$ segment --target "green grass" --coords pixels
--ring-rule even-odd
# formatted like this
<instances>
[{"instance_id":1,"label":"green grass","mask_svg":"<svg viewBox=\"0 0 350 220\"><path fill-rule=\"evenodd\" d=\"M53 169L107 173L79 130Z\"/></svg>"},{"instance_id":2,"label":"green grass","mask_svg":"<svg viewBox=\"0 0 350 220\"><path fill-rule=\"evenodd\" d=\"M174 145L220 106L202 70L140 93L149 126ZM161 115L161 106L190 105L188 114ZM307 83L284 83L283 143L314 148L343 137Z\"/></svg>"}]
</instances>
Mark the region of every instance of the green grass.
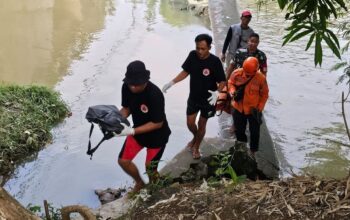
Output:
<instances>
[{"instance_id":1,"label":"green grass","mask_svg":"<svg viewBox=\"0 0 350 220\"><path fill-rule=\"evenodd\" d=\"M46 87L34 86L8 86L0 85L0 175L6 175L12 172L16 165L32 154L37 152L45 146L52 138L50 130L67 116L69 110L67 106L61 99L58 93Z\"/></svg>"}]
</instances>

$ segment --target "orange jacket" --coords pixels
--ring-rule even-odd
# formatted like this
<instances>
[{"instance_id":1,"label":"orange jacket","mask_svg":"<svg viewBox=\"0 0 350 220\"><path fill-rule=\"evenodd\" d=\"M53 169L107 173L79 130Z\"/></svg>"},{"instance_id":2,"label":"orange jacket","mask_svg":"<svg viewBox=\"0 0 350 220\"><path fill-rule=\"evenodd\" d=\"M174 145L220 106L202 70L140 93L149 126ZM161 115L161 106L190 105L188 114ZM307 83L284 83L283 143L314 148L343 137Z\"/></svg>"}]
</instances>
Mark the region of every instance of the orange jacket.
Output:
<instances>
[{"instance_id":1,"label":"orange jacket","mask_svg":"<svg viewBox=\"0 0 350 220\"><path fill-rule=\"evenodd\" d=\"M266 77L259 71L251 77L254 77L245 87L243 100L236 102L233 98L231 103L233 107L240 112L246 115L251 114L251 110L256 107L261 113L263 110L266 102L268 98L269 89L267 84ZM231 95L236 91L235 85L238 86L244 84L249 79L245 73L242 68L238 68L231 75L228 81L228 90Z\"/></svg>"}]
</instances>

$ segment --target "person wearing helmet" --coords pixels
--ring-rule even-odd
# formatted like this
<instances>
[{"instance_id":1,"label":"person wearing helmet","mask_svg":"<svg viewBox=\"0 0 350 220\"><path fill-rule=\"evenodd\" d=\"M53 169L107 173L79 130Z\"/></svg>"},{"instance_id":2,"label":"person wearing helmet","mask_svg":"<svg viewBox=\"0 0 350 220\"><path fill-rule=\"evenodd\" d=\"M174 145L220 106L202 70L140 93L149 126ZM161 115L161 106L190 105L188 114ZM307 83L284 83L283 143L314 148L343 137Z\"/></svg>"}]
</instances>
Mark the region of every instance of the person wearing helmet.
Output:
<instances>
[{"instance_id":1,"label":"person wearing helmet","mask_svg":"<svg viewBox=\"0 0 350 220\"><path fill-rule=\"evenodd\" d=\"M215 115L216 110L215 105L219 94L225 85L226 81L225 74L219 58L210 53L212 38L209 34L200 34L195 37L196 50L191 51L182 66L183 70L173 79L168 83L164 85L162 90L164 93L172 86L190 76L190 92L187 101L187 108L186 112L187 118L187 124L188 128L193 135L192 140L187 145L188 149L191 150L193 159L200 159L201 155L199 149L199 147L205 135L207 120ZM200 111L200 117L196 125L197 116Z\"/></svg>"},{"instance_id":2,"label":"person wearing helmet","mask_svg":"<svg viewBox=\"0 0 350 220\"><path fill-rule=\"evenodd\" d=\"M259 63L259 68L260 72L264 74L266 77L267 71L267 58L264 52L258 49L259 41L260 36L256 33L252 33L249 37L248 43L248 47L246 48L241 48L236 51L235 57L233 63L230 64L232 69L234 70L242 67L243 65L244 60L248 57L255 57L258 59Z\"/></svg>"},{"instance_id":3,"label":"person wearing helmet","mask_svg":"<svg viewBox=\"0 0 350 220\"><path fill-rule=\"evenodd\" d=\"M132 127L125 125L123 130L115 136L126 136L126 139L120 152L118 162L124 171L134 179L135 183L133 192L138 192L145 184L142 179L136 166L132 161L135 157L143 148L147 148L146 163L145 161L146 169L150 182L155 181L158 176L157 167L169 138L171 131L168 125L165 113L165 104L163 94L159 88L150 81L150 71L146 69L145 64L141 61L137 60L132 62L127 66L127 70L125 74L124 83L122 87L122 106L120 113L126 118L131 115L134 126Z\"/></svg>"},{"instance_id":4,"label":"person wearing helmet","mask_svg":"<svg viewBox=\"0 0 350 220\"><path fill-rule=\"evenodd\" d=\"M267 101L269 90L266 78L259 70L259 62L257 58L253 57L248 57L243 63L243 68L236 69L229 78L228 83L228 89L229 93L232 98L233 116L236 137L238 142L247 143L247 137L245 133L247 124L249 121L250 141L250 152L254 155L259 148L259 141L262 112Z\"/></svg>"},{"instance_id":5,"label":"person wearing helmet","mask_svg":"<svg viewBox=\"0 0 350 220\"><path fill-rule=\"evenodd\" d=\"M253 29L249 27L249 24L251 20L252 16L251 12L248 10L244 10L241 14L240 23L234 24L229 27L224 43L221 56L221 61L226 63L227 70L226 71L227 76L233 71L232 66L231 68L230 64L233 60L235 56L237 49L242 48L247 48L248 41L249 37L252 33L254 33ZM226 53L226 52L228 48L228 52L226 56Z\"/></svg>"}]
</instances>

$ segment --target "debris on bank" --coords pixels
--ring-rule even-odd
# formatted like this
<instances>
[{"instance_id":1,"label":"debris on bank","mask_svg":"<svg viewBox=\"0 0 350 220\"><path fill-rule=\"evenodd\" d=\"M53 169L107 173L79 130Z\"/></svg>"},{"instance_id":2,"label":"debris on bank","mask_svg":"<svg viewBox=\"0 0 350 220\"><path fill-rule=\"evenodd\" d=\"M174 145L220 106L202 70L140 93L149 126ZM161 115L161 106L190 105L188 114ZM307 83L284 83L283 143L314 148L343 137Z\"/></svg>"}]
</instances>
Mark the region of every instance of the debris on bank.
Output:
<instances>
[{"instance_id":1,"label":"debris on bank","mask_svg":"<svg viewBox=\"0 0 350 220\"><path fill-rule=\"evenodd\" d=\"M222 182L222 185L214 188L207 185L208 183L174 184L155 193L145 201L141 201L126 215L118 219L226 219L284 219L288 218L299 219L350 219L350 178L341 180L329 179L320 179L315 177L301 176L295 176L284 180L276 181L247 181L241 184L233 185L226 181Z\"/></svg>"},{"instance_id":2,"label":"debris on bank","mask_svg":"<svg viewBox=\"0 0 350 220\"><path fill-rule=\"evenodd\" d=\"M192 11L198 16L207 16L208 14L208 0L187 0L187 9Z\"/></svg>"}]
</instances>

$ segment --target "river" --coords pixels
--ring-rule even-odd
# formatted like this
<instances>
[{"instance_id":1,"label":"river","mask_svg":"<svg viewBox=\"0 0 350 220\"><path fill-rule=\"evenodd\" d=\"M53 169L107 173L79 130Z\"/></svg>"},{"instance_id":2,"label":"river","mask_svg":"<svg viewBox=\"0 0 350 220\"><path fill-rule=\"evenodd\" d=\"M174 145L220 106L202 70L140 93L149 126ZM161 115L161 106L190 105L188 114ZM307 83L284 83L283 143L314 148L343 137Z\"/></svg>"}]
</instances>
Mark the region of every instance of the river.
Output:
<instances>
[{"instance_id":1,"label":"river","mask_svg":"<svg viewBox=\"0 0 350 220\"><path fill-rule=\"evenodd\" d=\"M72 1L64 0L18 0L17 3L0 0L0 26L8 31L0 33L0 50L1 72L0 81L7 83L48 85L59 91L72 110L73 115L53 130L54 141L31 160L17 169L15 177L8 181L5 188L23 204L41 204L45 198L55 206L74 204L83 204L94 208L100 204L93 189L131 185L131 180L117 164L117 157L123 141L121 137L104 142L91 161L85 153L88 139L89 124L84 117L87 109L90 105L103 104L113 104L120 106L120 90L127 64L131 61L138 59L143 60L151 73L151 81L160 86L169 81L181 70L181 66L189 51L194 49L194 37L200 33L211 33L209 19L200 18L182 9L185 5L169 0L76 0ZM283 16L276 7L270 4L268 10L262 9L258 15L253 0L248 1L238 1L240 9L248 8L253 11L252 27L261 35L260 49L268 55L268 82L270 86L270 98L266 106L265 117L275 143L283 171L282 175L288 176L289 169L299 172L305 171L327 176L339 177L344 176L349 165L349 149L326 139L346 141L340 110L340 93L344 87L334 85L340 73L328 71L329 67L338 61L327 51L322 68L315 68L313 64L313 56L311 52L304 52L303 41L281 47L284 23ZM173 132L163 156L162 166L184 147L190 138L185 119L186 99L188 92L188 79L170 89L166 96L166 112L170 126ZM208 126L207 137L215 137L218 133L217 120L211 119ZM142 173L145 155L143 151L135 160ZM95 143L101 136L96 130L93 137Z\"/></svg>"}]
</instances>

